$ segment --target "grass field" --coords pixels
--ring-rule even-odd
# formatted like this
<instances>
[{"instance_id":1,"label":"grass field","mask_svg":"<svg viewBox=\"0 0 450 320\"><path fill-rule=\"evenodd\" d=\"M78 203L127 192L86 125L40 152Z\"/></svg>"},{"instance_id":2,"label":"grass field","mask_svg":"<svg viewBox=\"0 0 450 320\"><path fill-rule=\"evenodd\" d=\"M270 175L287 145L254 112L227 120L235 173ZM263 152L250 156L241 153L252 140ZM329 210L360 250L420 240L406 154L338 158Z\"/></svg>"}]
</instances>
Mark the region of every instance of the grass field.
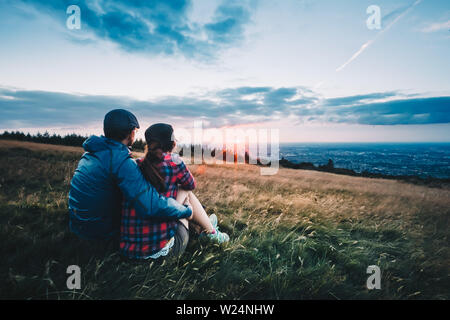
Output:
<instances>
[{"instance_id":1,"label":"grass field","mask_svg":"<svg viewBox=\"0 0 450 320\"><path fill-rule=\"evenodd\" d=\"M190 166L199 186L195 192L209 213L217 213L220 227L232 237L230 243L221 246L200 242L194 234L182 258L161 263L130 263L122 260L113 249L89 245L77 239L68 229L67 197L71 177L82 152L81 148L54 146L0 140L0 251L2 260L0 264L0 298L5 299L450 299L449 267L450 263L449 229L450 193L449 188L432 188L391 180L360 178L313 171L282 169L274 176L260 176L258 167L248 165ZM68 290L66 286L66 268L70 265L81 266L82 281L80 290ZM382 271L381 290L367 290L368 265L378 265Z\"/></svg>"}]
</instances>

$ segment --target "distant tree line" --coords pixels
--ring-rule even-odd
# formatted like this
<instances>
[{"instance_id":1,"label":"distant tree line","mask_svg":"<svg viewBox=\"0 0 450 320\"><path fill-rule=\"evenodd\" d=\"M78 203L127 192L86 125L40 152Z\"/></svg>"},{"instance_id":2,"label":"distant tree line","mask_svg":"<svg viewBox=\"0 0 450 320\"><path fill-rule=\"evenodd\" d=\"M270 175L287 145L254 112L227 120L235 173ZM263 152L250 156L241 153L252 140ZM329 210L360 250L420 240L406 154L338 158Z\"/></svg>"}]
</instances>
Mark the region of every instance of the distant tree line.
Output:
<instances>
[{"instance_id":1,"label":"distant tree line","mask_svg":"<svg viewBox=\"0 0 450 320\"><path fill-rule=\"evenodd\" d=\"M19 132L21 131L5 131L0 135L0 139L9 140L25 141L30 142L70 146L81 147L88 136L80 135L74 133L62 136L56 133L51 134L48 132L34 134ZM226 162L243 163L249 163L249 155L246 151L244 156L230 150L222 149L224 150L210 148L206 146L194 145L190 145L192 161L194 161L195 151L201 148L202 160L205 155L211 155L211 157L222 160ZM137 139L131 149L138 151L145 151L146 142L141 139ZM178 146L180 156L183 156L183 150L189 150L189 146L183 145ZM259 158L255 163L260 164ZM218 153L216 158L216 152ZM220 152L222 155L220 158Z\"/></svg>"},{"instance_id":2,"label":"distant tree line","mask_svg":"<svg viewBox=\"0 0 450 320\"><path fill-rule=\"evenodd\" d=\"M340 168L335 168L333 162L330 158L327 164L316 166L312 163L306 162L295 163L283 158L279 159L279 166L287 168L321 171L344 175L359 176L373 178L398 179L417 184L423 184L434 187L443 187L444 185L448 187L450 183L450 179L441 179L432 177L422 178L418 176L410 176L404 175L400 176L396 176L365 171L360 173L350 169ZM0 140L13 140L60 145L81 147L83 143L88 137L74 133L62 136L55 134L50 135L47 131L43 133L32 134L15 131L4 131L0 136ZM250 163L250 158L248 152L243 155L237 153L231 150L223 149L213 149L202 145L201 150L203 160L205 155L209 155L213 158L222 160L226 163L234 162L235 163ZM137 151L145 151L146 142L141 139L137 139L131 148ZM191 144L190 147L192 164L194 160L195 151L200 149L200 145L195 146ZM189 146L179 145L179 154L183 157L183 150L189 150ZM263 165L258 157L257 159L251 162L259 165ZM265 165L270 167L270 162Z\"/></svg>"},{"instance_id":3,"label":"distant tree line","mask_svg":"<svg viewBox=\"0 0 450 320\"><path fill-rule=\"evenodd\" d=\"M62 136L56 133L51 134L45 130L44 134L39 132L36 134L24 133L19 131L5 131L0 135L0 139L7 140L25 141L30 142L59 145L81 147L88 136L80 135L74 133ZM243 157L224 150L222 158L225 162L228 154L228 159L233 159L236 163L239 159L241 163ZM132 146L132 149L138 151L145 151L146 142L138 138ZM215 149L203 146L201 148L202 159L205 154L209 153L213 157L215 157ZM194 151L199 149L201 145L190 145L192 160L194 160ZM183 157L183 148L188 150L190 146L181 145L177 147L180 151L179 154ZM249 162L248 152L245 155L245 163Z\"/></svg>"},{"instance_id":4,"label":"distant tree line","mask_svg":"<svg viewBox=\"0 0 450 320\"><path fill-rule=\"evenodd\" d=\"M88 139L88 136L79 135L74 133L62 136L58 134L49 134L47 131L43 133L37 132L39 133L31 135L30 132L26 134L22 132L18 131L5 131L0 135L0 139L7 140L12 140L33 142L57 145L73 146L77 147L81 147L85 140ZM137 139L133 145L133 149L143 151L145 147L146 143L141 139Z\"/></svg>"}]
</instances>

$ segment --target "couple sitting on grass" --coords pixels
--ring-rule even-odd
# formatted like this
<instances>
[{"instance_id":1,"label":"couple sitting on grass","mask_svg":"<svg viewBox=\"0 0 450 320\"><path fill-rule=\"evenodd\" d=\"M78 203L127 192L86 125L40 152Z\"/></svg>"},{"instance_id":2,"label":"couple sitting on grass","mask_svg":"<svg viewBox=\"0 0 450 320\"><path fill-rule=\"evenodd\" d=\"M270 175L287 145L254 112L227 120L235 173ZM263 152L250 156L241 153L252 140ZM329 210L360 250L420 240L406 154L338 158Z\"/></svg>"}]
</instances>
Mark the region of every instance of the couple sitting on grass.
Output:
<instances>
[{"instance_id":1,"label":"couple sitting on grass","mask_svg":"<svg viewBox=\"0 0 450 320\"><path fill-rule=\"evenodd\" d=\"M208 216L203 207L192 191L195 187L195 180L179 156L171 151L175 148L172 125L160 123L151 126L144 132L147 145L145 156L136 160L132 159L129 148L134 142L139 123L133 114L123 109L116 109L107 113L104 119L104 137L92 136L83 143L85 151L72 178L69 195L69 224L71 231L81 238L99 243L108 242L116 243L122 256L135 260L159 259L163 257L180 256L186 248L189 238L189 225L201 236L217 243L229 242L229 236L218 229L216 215Z\"/></svg>"}]
</instances>

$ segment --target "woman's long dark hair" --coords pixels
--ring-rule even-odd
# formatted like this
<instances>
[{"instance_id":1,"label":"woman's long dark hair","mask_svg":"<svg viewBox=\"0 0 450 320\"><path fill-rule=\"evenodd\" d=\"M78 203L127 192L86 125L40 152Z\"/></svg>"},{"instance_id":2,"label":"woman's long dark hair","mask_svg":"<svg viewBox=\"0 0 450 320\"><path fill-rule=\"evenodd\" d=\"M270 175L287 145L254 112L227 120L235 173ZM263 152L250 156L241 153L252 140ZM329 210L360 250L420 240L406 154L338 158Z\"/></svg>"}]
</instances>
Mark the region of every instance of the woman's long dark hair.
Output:
<instances>
[{"instance_id":1,"label":"woman's long dark hair","mask_svg":"<svg viewBox=\"0 0 450 320\"><path fill-rule=\"evenodd\" d=\"M166 187L165 179L161 175L158 166L159 163L163 161L165 152L170 152L174 147L174 143L171 141L171 145L163 146L159 142L153 141L147 141L145 156L143 160L140 164L140 168L146 180L150 182L156 189L160 193L165 191Z\"/></svg>"}]
</instances>

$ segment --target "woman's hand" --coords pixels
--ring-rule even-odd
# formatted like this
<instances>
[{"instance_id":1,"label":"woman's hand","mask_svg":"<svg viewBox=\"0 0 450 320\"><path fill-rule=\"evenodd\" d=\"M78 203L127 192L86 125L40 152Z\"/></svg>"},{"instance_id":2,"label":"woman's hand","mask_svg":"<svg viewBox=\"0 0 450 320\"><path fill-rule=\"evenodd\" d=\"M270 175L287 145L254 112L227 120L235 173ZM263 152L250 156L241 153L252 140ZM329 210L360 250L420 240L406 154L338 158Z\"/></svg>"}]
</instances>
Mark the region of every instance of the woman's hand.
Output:
<instances>
[{"instance_id":1,"label":"woman's hand","mask_svg":"<svg viewBox=\"0 0 450 320\"><path fill-rule=\"evenodd\" d=\"M187 220L192 220L193 216L193 208L190 202L189 201L189 197L186 197L185 202L184 200L183 204L190 208L192 213L190 217L187 218Z\"/></svg>"}]
</instances>

